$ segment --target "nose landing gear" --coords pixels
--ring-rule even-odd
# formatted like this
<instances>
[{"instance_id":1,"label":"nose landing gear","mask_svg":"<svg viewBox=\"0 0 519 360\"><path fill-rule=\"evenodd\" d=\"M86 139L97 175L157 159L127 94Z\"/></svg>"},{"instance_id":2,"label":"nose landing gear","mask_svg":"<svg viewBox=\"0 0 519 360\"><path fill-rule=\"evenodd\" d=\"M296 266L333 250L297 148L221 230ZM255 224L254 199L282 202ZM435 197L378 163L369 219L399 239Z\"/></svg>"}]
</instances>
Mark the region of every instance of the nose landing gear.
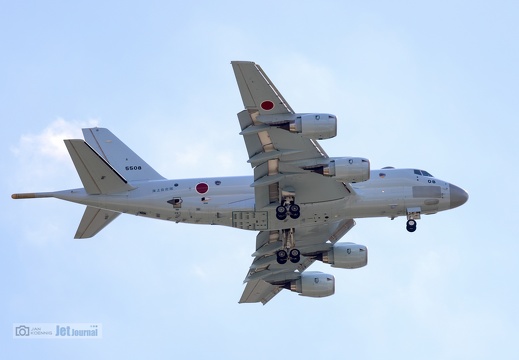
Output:
<instances>
[{"instance_id":1,"label":"nose landing gear","mask_svg":"<svg viewBox=\"0 0 519 360\"><path fill-rule=\"evenodd\" d=\"M420 219L421 212L421 208L417 207L418 208L408 208L407 211L407 219L406 228L408 232L412 232L416 231L417 224L415 220Z\"/></svg>"},{"instance_id":2,"label":"nose landing gear","mask_svg":"<svg viewBox=\"0 0 519 360\"><path fill-rule=\"evenodd\" d=\"M412 232L416 231L416 221L413 219L409 219L406 224L406 228L408 232Z\"/></svg>"}]
</instances>

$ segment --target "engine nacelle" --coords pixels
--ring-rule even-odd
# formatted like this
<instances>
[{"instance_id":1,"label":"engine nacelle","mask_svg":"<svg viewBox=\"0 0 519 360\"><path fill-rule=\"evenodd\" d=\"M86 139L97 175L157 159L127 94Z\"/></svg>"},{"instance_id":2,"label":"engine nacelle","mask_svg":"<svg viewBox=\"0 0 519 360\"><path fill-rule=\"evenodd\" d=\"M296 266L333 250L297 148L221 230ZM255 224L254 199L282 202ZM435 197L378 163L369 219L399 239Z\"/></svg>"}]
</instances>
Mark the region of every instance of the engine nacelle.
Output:
<instances>
[{"instance_id":1,"label":"engine nacelle","mask_svg":"<svg viewBox=\"0 0 519 360\"><path fill-rule=\"evenodd\" d=\"M367 256L368 254L366 246L350 243L339 243L334 245L331 250L322 254L321 260L325 263L329 264L333 267L348 269L353 269L363 267L367 265Z\"/></svg>"},{"instance_id":2,"label":"engine nacelle","mask_svg":"<svg viewBox=\"0 0 519 360\"><path fill-rule=\"evenodd\" d=\"M325 164L322 169L322 174L343 182L350 183L355 183L369 180L370 176L370 163L368 159L356 157L343 157L339 158L331 158L326 166Z\"/></svg>"},{"instance_id":3,"label":"engine nacelle","mask_svg":"<svg viewBox=\"0 0 519 360\"><path fill-rule=\"evenodd\" d=\"M300 279L291 282L288 287L291 291L299 293L301 296L314 297L324 297L329 296L334 294L335 290L335 280L333 275L323 273L319 272L305 272L301 274Z\"/></svg>"},{"instance_id":4,"label":"engine nacelle","mask_svg":"<svg viewBox=\"0 0 519 360\"><path fill-rule=\"evenodd\" d=\"M296 114L295 120L290 122L289 131L296 133L300 133L302 136L313 139L327 139L335 137L337 134L337 120L336 116L329 114L316 114L313 113L309 114Z\"/></svg>"}]
</instances>

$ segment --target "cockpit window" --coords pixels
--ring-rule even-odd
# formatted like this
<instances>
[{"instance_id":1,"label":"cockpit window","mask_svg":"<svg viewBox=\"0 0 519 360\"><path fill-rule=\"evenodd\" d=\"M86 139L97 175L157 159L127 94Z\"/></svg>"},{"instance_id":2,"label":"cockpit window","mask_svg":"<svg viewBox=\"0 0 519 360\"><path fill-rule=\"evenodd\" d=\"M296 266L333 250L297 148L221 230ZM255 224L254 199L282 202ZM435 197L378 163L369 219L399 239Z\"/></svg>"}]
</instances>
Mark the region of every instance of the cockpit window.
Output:
<instances>
[{"instance_id":1,"label":"cockpit window","mask_svg":"<svg viewBox=\"0 0 519 360\"><path fill-rule=\"evenodd\" d=\"M433 175L432 175L426 171L422 170L416 170L415 168L414 173L414 174L419 175L421 175L429 177L433 177Z\"/></svg>"}]
</instances>

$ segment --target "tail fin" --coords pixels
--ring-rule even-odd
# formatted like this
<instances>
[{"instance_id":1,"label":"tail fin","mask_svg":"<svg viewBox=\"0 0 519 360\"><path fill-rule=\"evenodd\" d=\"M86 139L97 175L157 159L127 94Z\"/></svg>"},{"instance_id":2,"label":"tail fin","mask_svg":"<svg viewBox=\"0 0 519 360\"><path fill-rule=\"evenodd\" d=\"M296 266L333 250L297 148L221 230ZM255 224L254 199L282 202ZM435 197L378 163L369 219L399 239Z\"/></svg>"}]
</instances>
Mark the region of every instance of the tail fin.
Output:
<instances>
[{"instance_id":1,"label":"tail fin","mask_svg":"<svg viewBox=\"0 0 519 360\"><path fill-rule=\"evenodd\" d=\"M149 165L144 161L127 146L106 128L87 128L82 129L85 141L103 157L117 172L121 174L129 181L154 180L163 180L164 178Z\"/></svg>"},{"instance_id":2,"label":"tail fin","mask_svg":"<svg viewBox=\"0 0 519 360\"><path fill-rule=\"evenodd\" d=\"M64 140L67 148L85 189L88 194L108 194L124 192L135 189L133 186L129 185L127 181L115 170L83 140Z\"/></svg>"}]
</instances>

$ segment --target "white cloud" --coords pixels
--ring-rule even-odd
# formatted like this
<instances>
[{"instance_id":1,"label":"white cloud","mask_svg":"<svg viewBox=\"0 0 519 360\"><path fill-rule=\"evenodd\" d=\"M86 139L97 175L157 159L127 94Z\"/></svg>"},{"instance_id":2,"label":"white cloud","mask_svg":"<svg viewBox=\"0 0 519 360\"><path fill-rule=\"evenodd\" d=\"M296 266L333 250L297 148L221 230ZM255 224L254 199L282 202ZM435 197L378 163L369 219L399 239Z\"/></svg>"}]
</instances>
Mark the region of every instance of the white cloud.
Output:
<instances>
[{"instance_id":1,"label":"white cloud","mask_svg":"<svg viewBox=\"0 0 519 360\"><path fill-rule=\"evenodd\" d=\"M63 143L63 139L83 138L81 128L97 126L99 120L93 119L86 121L68 121L59 117L38 134L28 134L20 136L19 145L10 149L17 156L23 158L28 158L41 156L46 158L55 160L60 162L69 160L69 156Z\"/></svg>"},{"instance_id":2,"label":"white cloud","mask_svg":"<svg viewBox=\"0 0 519 360\"><path fill-rule=\"evenodd\" d=\"M30 133L21 136L17 145L11 147L10 150L19 163L16 167L18 173L13 179L22 192L24 185L33 188L36 179L40 187L53 187L58 186L72 187L70 181L70 177L76 173L72 171L73 165L63 141L65 139L83 138L81 128L97 126L99 120L93 119L85 121L67 120L60 118L51 123L39 133ZM64 184L58 183L63 178Z\"/></svg>"}]
</instances>

